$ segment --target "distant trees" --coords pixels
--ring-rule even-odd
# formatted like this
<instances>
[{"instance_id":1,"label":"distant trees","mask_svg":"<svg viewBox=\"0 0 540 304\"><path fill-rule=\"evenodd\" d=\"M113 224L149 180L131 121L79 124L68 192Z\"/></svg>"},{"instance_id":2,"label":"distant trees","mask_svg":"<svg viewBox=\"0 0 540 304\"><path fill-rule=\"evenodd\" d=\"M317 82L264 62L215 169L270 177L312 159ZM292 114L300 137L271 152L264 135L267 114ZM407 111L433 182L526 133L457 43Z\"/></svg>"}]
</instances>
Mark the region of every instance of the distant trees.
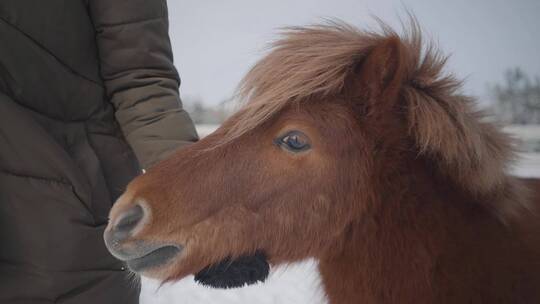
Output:
<instances>
[{"instance_id":1,"label":"distant trees","mask_svg":"<svg viewBox=\"0 0 540 304\"><path fill-rule=\"evenodd\" d=\"M513 124L540 124L540 79L537 75L534 79L527 75L519 68L515 68L506 71L504 77L503 83L495 85L491 89L494 98L493 111L500 119L506 123Z\"/></svg>"},{"instance_id":2,"label":"distant trees","mask_svg":"<svg viewBox=\"0 0 540 304\"><path fill-rule=\"evenodd\" d=\"M186 110L190 115L195 124L221 124L230 114L230 109L227 102L222 102L216 105L206 105L200 98L192 97L183 98L183 105Z\"/></svg>"},{"instance_id":3,"label":"distant trees","mask_svg":"<svg viewBox=\"0 0 540 304\"><path fill-rule=\"evenodd\" d=\"M505 71L503 82L490 87L490 92L493 98L492 110L499 120L509 124L540 124L540 77L531 77L524 72L519 67ZM184 106L196 124L220 124L231 115L234 109L234 104L227 100L223 101L216 105L206 105L201 98L189 96L183 98Z\"/></svg>"}]
</instances>

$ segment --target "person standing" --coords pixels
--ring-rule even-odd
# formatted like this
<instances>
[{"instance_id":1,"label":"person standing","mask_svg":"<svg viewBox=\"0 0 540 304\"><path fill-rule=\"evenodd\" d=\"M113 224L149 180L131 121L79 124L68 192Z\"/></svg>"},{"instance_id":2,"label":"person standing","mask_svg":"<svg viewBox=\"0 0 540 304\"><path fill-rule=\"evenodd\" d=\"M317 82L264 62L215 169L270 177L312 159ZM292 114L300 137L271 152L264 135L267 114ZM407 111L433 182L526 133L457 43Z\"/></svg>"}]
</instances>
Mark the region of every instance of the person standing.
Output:
<instances>
[{"instance_id":1,"label":"person standing","mask_svg":"<svg viewBox=\"0 0 540 304\"><path fill-rule=\"evenodd\" d=\"M131 179L177 149L198 139L194 126L188 114L183 110L178 91L180 80L174 67L168 32L167 4L165 0L1 0L0 5L0 303L128 304L138 303L139 289L121 263L112 257L105 248L102 236L111 206Z\"/></svg>"}]
</instances>

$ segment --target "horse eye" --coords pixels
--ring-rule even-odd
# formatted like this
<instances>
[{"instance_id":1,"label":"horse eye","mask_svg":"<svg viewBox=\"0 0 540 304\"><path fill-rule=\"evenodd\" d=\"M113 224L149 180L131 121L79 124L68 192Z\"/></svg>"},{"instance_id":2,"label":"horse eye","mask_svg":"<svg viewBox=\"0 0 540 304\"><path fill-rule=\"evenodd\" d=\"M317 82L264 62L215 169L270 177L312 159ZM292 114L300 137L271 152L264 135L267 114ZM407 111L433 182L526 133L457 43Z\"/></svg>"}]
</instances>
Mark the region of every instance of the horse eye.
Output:
<instances>
[{"instance_id":1,"label":"horse eye","mask_svg":"<svg viewBox=\"0 0 540 304\"><path fill-rule=\"evenodd\" d=\"M297 131L291 131L279 139L279 144L284 148L292 152L299 152L304 151L310 148L309 140L307 136L301 132Z\"/></svg>"}]
</instances>

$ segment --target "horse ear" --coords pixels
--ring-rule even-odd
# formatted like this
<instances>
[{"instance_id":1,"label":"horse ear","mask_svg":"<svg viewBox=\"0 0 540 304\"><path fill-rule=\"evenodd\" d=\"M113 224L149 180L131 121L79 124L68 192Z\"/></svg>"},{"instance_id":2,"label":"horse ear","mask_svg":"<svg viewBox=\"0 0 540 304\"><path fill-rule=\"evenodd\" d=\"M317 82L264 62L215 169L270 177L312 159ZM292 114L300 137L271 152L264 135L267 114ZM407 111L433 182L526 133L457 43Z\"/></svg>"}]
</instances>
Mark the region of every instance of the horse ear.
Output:
<instances>
[{"instance_id":1,"label":"horse ear","mask_svg":"<svg viewBox=\"0 0 540 304\"><path fill-rule=\"evenodd\" d=\"M360 63L356 66L353 83L351 88L354 95L363 99L363 103L370 105L377 103L379 109L383 102L392 105L397 98L405 73L404 48L399 36L392 36L380 40Z\"/></svg>"}]
</instances>

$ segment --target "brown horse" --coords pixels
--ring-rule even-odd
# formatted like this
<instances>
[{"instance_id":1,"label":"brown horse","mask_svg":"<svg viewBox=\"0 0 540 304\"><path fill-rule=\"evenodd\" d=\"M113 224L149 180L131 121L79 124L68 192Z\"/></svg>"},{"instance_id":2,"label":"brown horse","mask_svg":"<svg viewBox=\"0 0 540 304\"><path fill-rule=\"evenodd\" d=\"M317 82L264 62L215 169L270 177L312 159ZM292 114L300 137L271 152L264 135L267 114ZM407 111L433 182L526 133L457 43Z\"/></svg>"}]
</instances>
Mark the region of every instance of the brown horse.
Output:
<instances>
[{"instance_id":1,"label":"brown horse","mask_svg":"<svg viewBox=\"0 0 540 304\"><path fill-rule=\"evenodd\" d=\"M240 87L240 96L248 102L218 130L198 143L181 150L132 182L112 210L105 238L110 251L138 273L167 281L178 280L222 259L263 251L273 266L313 257L318 261L324 288L330 303L540 303L540 223L537 211L540 185L534 181L522 181L506 173L513 154L511 140L474 108L474 101L459 93L459 82L441 71L446 60L432 46L424 47L416 23L401 37L384 25L379 32L366 32L338 22L324 25L289 29L268 54L248 73Z\"/></svg>"}]
</instances>

